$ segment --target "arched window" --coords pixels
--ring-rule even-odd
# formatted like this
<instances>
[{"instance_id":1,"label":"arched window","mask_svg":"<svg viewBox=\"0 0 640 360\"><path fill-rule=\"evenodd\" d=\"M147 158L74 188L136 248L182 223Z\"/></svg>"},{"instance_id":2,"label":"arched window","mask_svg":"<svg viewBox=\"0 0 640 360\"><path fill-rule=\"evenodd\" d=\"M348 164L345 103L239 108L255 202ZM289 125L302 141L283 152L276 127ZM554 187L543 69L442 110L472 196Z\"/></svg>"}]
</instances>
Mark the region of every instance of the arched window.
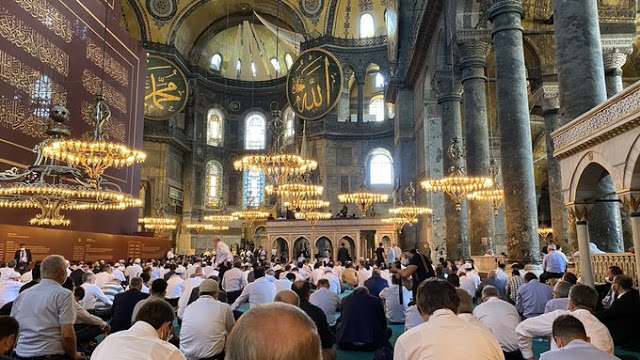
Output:
<instances>
[{"instance_id":1,"label":"arched window","mask_svg":"<svg viewBox=\"0 0 640 360\"><path fill-rule=\"evenodd\" d=\"M209 109L207 117L207 144L211 146L222 146L223 142L224 128L224 116L220 110L216 109Z\"/></svg>"},{"instance_id":2,"label":"arched window","mask_svg":"<svg viewBox=\"0 0 640 360\"><path fill-rule=\"evenodd\" d=\"M375 149L370 153L368 166L369 168L369 183L372 185L393 185L394 173L392 156L391 156L390 152L384 149Z\"/></svg>"},{"instance_id":3,"label":"arched window","mask_svg":"<svg viewBox=\"0 0 640 360\"><path fill-rule=\"evenodd\" d=\"M270 61L272 65L278 74L281 70L280 63L277 58L272 58Z\"/></svg>"},{"instance_id":4,"label":"arched window","mask_svg":"<svg viewBox=\"0 0 640 360\"><path fill-rule=\"evenodd\" d=\"M238 60L237 63L237 76L240 76L242 68L242 64L241 60Z\"/></svg>"},{"instance_id":5,"label":"arched window","mask_svg":"<svg viewBox=\"0 0 640 360\"><path fill-rule=\"evenodd\" d=\"M374 83L376 88L379 89L383 88L385 83L385 80L383 75L379 72L375 74L375 81Z\"/></svg>"},{"instance_id":6,"label":"arched window","mask_svg":"<svg viewBox=\"0 0 640 360\"><path fill-rule=\"evenodd\" d=\"M260 206L264 199L264 191L265 177L264 173L258 170L246 170L244 174L243 208L251 207L252 208L256 208Z\"/></svg>"},{"instance_id":7,"label":"arched window","mask_svg":"<svg viewBox=\"0 0 640 360\"><path fill-rule=\"evenodd\" d=\"M372 98L369 105L369 114L375 116L375 121L384 121L385 116L385 112L384 99L382 96L377 96L373 98Z\"/></svg>"},{"instance_id":8,"label":"arched window","mask_svg":"<svg viewBox=\"0 0 640 360\"><path fill-rule=\"evenodd\" d=\"M291 67L293 63L293 59L291 54L290 53L286 53L285 56L285 64L288 71Z\"/></svg>"},{"instance_id":9,"label":"arched window","mask_svg":"<svg viewBox=\"0 0 640 360\"><path fill-rule=\"evenodd\" d=\"M217 53L212 56L210 64L211 70L218 71L220 71L222 63L222 58L220 54L218 53Z\"/></svg>"},{"instance_id":10,"label":"arched window","mask_svg":"<svg viewBox=\"0 0 640 360\"><path fill-rule=\"evenodd\" d=\"M284 131L285 142L288 144L292 143L295 137L295 114L291 107L287 107L283 113Z\"/></svg>"},{"instance_id":11,"label":"arched window","mask_svg":"<svg viewBox=\"0 0 640 360\"><path fill-rule=\"evenodd\" d=\"M373 37L375 32L374 17L370 14L367 13L360 16L360 22L359 20L360 30L360 38L366 38Z\"/></svg>"},{"instance_id":12,"label":"arched window","mask_svg":"<svg viewBox=\"0 0 640 360\"><path fill-rule=\"evenodd\" d=\"M222 168L221 164L218 161L212 160L207 163L206 172L207 176L206 187L206 198L205 207L216 208L220 207L221 203L222 187L222 181L223 177Z\"/></svg>"},{"instance_id":13,"label":"arched window","mask_svg":"<svg viewBox=\"0 0 640 360\"><path fill-rule=\"evenodd\" d=\"M245 123L245 150L264 150L266 143L266 137L267 123L266 119L262 114L258 113L252 113L247 116Z\"/></svg>"}]
</instances>

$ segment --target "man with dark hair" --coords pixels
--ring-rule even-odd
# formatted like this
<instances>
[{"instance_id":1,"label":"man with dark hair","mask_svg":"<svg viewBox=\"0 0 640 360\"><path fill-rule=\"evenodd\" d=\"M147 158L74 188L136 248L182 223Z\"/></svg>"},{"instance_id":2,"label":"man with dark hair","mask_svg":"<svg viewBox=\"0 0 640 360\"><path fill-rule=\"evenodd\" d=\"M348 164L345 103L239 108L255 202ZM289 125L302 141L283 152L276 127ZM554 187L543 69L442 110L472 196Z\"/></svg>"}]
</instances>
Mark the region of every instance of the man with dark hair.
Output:
<instances>
[{"instance_id":1,"label":"man with dark hair","mask_svg":"<svg viewBox=\"0 0 640 360\"><path fill-rule=\"evenodd\" d=\"M371 277L364 282L364 286L369 290L370 295L377 297L379 297L380 292L384 289L390 287L387 281L381 277L381 271L378 269L373 269Z\"/></svg>"},{"instance_id":2,"label":"man with dark hair","mask_svg":"<svg viewBox=\"0 0 640 360\"><path fill-rule=\"evenodd\" d=\"M246 284L244 278L242 270L242 262L237 258L233 263L233 268L226 271L222 277L221 288L226 292L227 298L227 303L232 304L241 294L243 289Z\"/></svg>"},{"instance_id":3,"label":"man with dark hair","mask_svg":"<svg viewBox=\"0 0 640 360\"><path fill-rule=\"evenodd\" d=\"M323 359L334 359L336 355L334 347L335 341L335 337L329 328L326 316L322 309L310 303L311 287L309 282L301 280L292 283L291 290L297 294L300 300L300 307L314 322L320 336L323 352Z\"/></svg>"},{"instance_id":4,"label":"man with dark hair","mask_svg":"<svg viewBox=\"0 0 640 360\"><path fill-rule=\"evenodd\" d=\"M386 256L384 247L382 242L380 242L378 248L377 247L375 251L376 257L376 261L375 259L376 266L380 267L385 261L386 263Z\"/></svg>"},{"instance_id":5,"label":"man with dark hair","mask_svg":"<svg viewBox=\"0 0 640 360\"><path fill-rule=\"evenodd\" d=\"M349 252L345 245L345 243L342 243L340 248L339 248L337 256L338 256L338 261L343 264L351 259L350 258Z\"/></svg>"},{"instance_id":6,"label":"man with dark hair","mask_svg":"<svg viewBox=\"0 0 640 360\"><path fill-rule=\"evenodd\" d=\"M8 316L0 316L0 360L13 360L9 357L13 351L14 348L17 341L19 330L19 324L17 320L12 317Z\"/></svg>"},{"instance_id":7,"label":"man with dark hair","mask_svg":"<svg viewBox=\"0 0 640 360\"><path fill-rule=\"evenodd\" d=\"M150 296L145 299L141 300L134 306L131 317L131 324L135 323L135 320L140 309L146 302L154 300L161 300L165 301L166 291L168 285L166 281L162 278L158 278L152 282L150 292Z\"/></svg>"},{"instance_id":8,"label":"man with dark hair","mask_svg":"<svg viewBox=\"0 0 640 360\"><path fill-rule=\"evenodd\" d=\"M554 320L563 315L572 315L581 321L585 328L587 334L591 339L592 343L599 349L613 355L614 350L614 346L612 338L608 330L592 313L595 308L598 298L598 294L595 289L585 285L578 284L573 286L569 293L569 310L558 310L542 315L533 318L527 319L520 323L516 329L520 349L525 359L533 359L532 342L532 337L543 337L552 335L552 328ZM552 341L551 346L552 350L557 348L555 342Z\"/></svg>"},{"instance_id":9,"label":"man with dark hair","mask_svg":"<svg viewBox=\"0 0 640 360\"><path fill-rule=\"evenodd\" d=\"M545 284L539 282L537 276L532 273L526 273L524 278L525 284L520 287L517 293L516 306L519 313L523 315L524 318L531 318L539 315L544 314L545 307L548 301L554 297L553 291L551 287Z\"/></svg>"},{"instance_id":10,"label":"man with dark hair","mask_svg":"<svg viewBox=\"0 0 640 360\"><path fill-rule=\"evenodd\" d=\"M624 347L634 351L640 351L640 334L637 328L640 323L640 299L638 290L633 289L633 279L626 275L617 275L613 280L612 289L615 291L616 299L608 309L601 312L595 313L596 317L607 326L613 338L615 345Z\"/></svg>"},{"instance_id":11,"label":"man with dark hair","mask_svg":"<svg viewBox=\"0 0 640 360\"><path fill-rule=\"evenodd\" d=\"M463 359L471 357L476 360L480 359L493 360L505 359L499 344L489 331L479 326L459 318L456 314L460 301L455 288L448 282L437 279L431 279L422 283L417 290L417 306L425 322L412 328L400 336L396 343L394 353L394 360L425 359Z\"/></svg>"},{"instance_id":12,"label":"man with dark hair","mask_svg":"<svg viewBox=\"0 0 640 360\"><path fill-rule=\"evenodd\" d=\"M373 351L382 348L391 348L389 340L391 333L387 326L386 317L383 305L379 298L370 295L367 287L357 287L353 293L343 299L342 306L341 320L337 325L336 335L338 346L344 350L367 351Z\"/></svg>"},{"instance_id":13,"label":"man with dark hair","mask_svg":"<svg viewBox=\"0 0 640 360\"><path fill-rule=\"evenodd\" d=\"M248 301L251 307L264 304L272 303L276 294L276 288L274 284L265 277L265 267L259 266L254 269L255 280L245 286L241 294L233 303L231 307L235 312L242 304Z\"/></svg>"},{"instance_id":14,"label":"man with dark hair","mask_svg":"<svg viewBox=\"0 0 640 360\"><path fill-rule=\"evenodd\" d=\"M590 343L590 340L586 333L585 328L581 321L570 315L561 315L553 322L552 329L552 333L554 341L559 349L546 352L541 355L540 360L613 360L618 358L598 349Z\"/></svg>"},{"instance_id":15,"label":"man with dark hair","mask_svg":"<svg viewBox=\"0 0 640 360\"><path fill-rule=\"evenodd\" d=\"M175 316L173 308L164 300L152 300L145 303L141 308L134 323L130 329L106 337L94 351L91 357L92 360L128 360L132 359L145 360L165 359L170 360L184 360L185 358L179 350L167 341L172 333L173 324Z\"/></svg>"},{"instance_id":16,"label":"man with dark hair","mask_svg":"<svg viewBox=\"0 0 640 360\"><path fill-rule=\"evenodd\" d=\"M116 295L111 309L112 313L111 327L112 333L129 329L131 326L131 319L133 311L138 302L149 297L149 294L145 294L141 292L143 281L141 277L133 277L130 282L129 289L125 292Z\"/></svg>"},{"instance_id":17,"label":"man with dark hair","mask_svg":"<svg viewBox=\"0 0 640 360\"><path fill-rule=\"evenodd\" d=\"M510 303L515 305L516 303L518 290L524 283L520 270L514 268L511 273L512 275L508 281L506 286L505 293L507 299Z\"/></svg>"},{"instance_id":18,"label":"man with dark hair","mask_svg":"<svg viewBox=\"0 0 640 360\"><path fill-rule=\"evenodd\" d=\"M576 285L578 280L577 276L574 273L570 272L566 272L563 277L562 280L570 283L573 285Z\"/></svg>"},{"instance_id":19,"label":"man with dark hair","mask_svg":"<svg viewBox=\"0 0 640 360\"><path fill-rule=\"evenodd\" d=\"M417 289L420 284L427 279L435 277L435 273L432 266L429 258L422 254L418 253L416 249L405 249L403 253L403 263L406 267L403 269L398 269L397 267L393 267L389 270L391 274L398 274L402 279L407 279L411 276L413 280L413 287L412 289L414 298L416 298Z\"/></svg>"},{"instance_id":20,"label":"man with dark hair","mask_svg":"<svg viewBox=\"0 0 640 360\"><path fill-rule=\"evenodd\" d=\"M20 244L19 249L15 251L14 258L16 264L16 268L20 273L24 273L28 268L32 260L31 250L27 249L25 244Z\"/></svg>"},{"instance_id":21,"label":"man with dark hair","mask_svg":"<svg viewBox=\"0 0 640 360\"><path fill-rule=\"evenodd\" d=\"M310 296L309 302L324 311L329 326L332 327L336 325L336 319L335 315L340 306L341 300L339 296L330 290L330 284L328 279L319 279L316 291Z\"/></svg>"},{"instance_id":22,"label":"man with dark hair","mask_svg":"<svg viewBox=\"0 0 640 360\"><path fill-rule=\"evenodd\" d=\"M612 287L613 282L615 277L624 273L621 268L615 265L609 267L607 271L606 283L597 285L596 288L602 300L598 306L598 310L609 309L607 308L611 307L617 296L616 291Z\"/></svg>"}]
</instances>

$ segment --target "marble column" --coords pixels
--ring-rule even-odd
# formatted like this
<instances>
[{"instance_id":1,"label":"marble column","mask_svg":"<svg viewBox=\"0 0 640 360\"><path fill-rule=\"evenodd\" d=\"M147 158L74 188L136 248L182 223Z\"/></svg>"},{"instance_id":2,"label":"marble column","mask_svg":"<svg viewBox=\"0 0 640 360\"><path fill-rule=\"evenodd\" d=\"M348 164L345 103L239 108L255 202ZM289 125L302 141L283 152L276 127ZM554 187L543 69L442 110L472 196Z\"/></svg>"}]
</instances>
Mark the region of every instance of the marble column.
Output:
<instances>
[{"instance_id":1,"label":"marble column","mask_svg":"<svg viewBox=\"0 0 640 360\"><path fill-rule=\"evenodd\" d=\"M596 0L553 0L556 57L558 72L560 103L560 114L563 124L567 123L605 101L607 97L605 82L597 2Z\"/></svg>"},{"instance_id":2,"label":"marble column","mask_svg":"<svg viewBox=\"0 0 640 360\"><path fill-rule=\"evenodd\" d=\"M435 78L435 86L438 97L438 103L441 107L442 121L442 138L443 162L444 176L449 176L448 169L454 166L454 161L446 155L447 150L451 144L451 139L454 137L462 138L462 123L460 107L462 98L462 87L458 79L454 78L451 70L438 72ZM466 200L462 202L460 211L456 210L456 203L447 195L445 195L445 206L447 257L451 260L468 259L470 255L468 228L468 220L467 205Z\"/></svg>"},{"instance_id":3,"label":"marble column","mask_svg":"<svg viewBox=\"0 0 640 360\"><path fill-rule=\"evenodd\" d=\"M564 199L561 169L559 161L553 155L555 149L551 134L561 126L561 122L559 114L559 100L558 87L557 83L545 83L535 92L534 97L542 107L545 126L545 136L546 144L549 193L551 212L551 223L553 231L553 239L555 243L561 245L565 254L571 256L573 253L570 234L570 230L569 215L564 203Z\"/></svg>"},{"instance_id":4,"label":"marble column","mask_svg":"<svg viewBox=\"0 0 640 360\"><path fill-rule=\"evenodd\" d=\"M350 81L353 71L350 67L345 67L343 70L343 90L339 101L338 112L338 121L348 121L351 114L350 103L350 90L349 85Z\"/></svg>"},{"instance_id":5,"label":"marble column","mask_svg":"<svg viewBox=\"0 0 640 360\"><path fill-rule=\"evenodd\" d=\"M606 89L607 97L610 98L623 90L623 74L622 67L626 62L628 54L629 56L633 51L633 36L620 36L602 35L602 47L605 76Z\"/></svg>"},{"instance_id":6,"label":"marble column","mask_svg":"<svg viewBox=\"0 0 640 360\"><path fill-rule=\"evenodd\" d=\"M595 202L591 210L588 220L590 224L590 236L591 242L595 243L601 250L611 253L620 253L624 252L624 243L622 229L622 221L620 209L620 202L619 198L616 194L616 188L611 175L607 175L598 182L596 189Z\"/></svg>"},{"instance_id":7,"label":"marble column","mask_svg":"<svg viewBox=\"0 0 640 360\"><path fill-rule=\"evenodd\" d=\"M444 176L442 155L443 151L442 130L442 119L439 107L437 103L437 99L426 99L424 104L425 118L425 144L426 178L441 178ZM429 207L433 209L432 215L423 220L423 224L430 222L430 226L425 230L431 235L434 260L442 257L447 258L446 233L446 219L444 206L446 194L439 192L435 193L427 192L426 194L427 203L419 205ZM418 185L416 188L418 195L424 190ZM418 196L417 198L418 202L422 198Z\"/></svg>"},{"instance_id":8,"label":"marble column","mask_svg":"<svg viewBox=\"0 0 640 360\"><path fill-rule=\"evenodd\" d=\"M590 256L589 242L589 228L588 221L584 220L577 220L576 223L579 249L580 275L582 279L582 284L594 287L595 282L594 279L593 269Z\"/></svg>"},{"instance_id":9,"label":"marble column","mask_svg":"<svg viewBox=\"0 0 640 360\"><path fill-rule=\"evenodd\" d=\"M358 89L357 116L357 122L361 124L364 120L364 94L365 76L367 76L363 74L359 74L361 75L356 77Z\"/></svg>"},{"instance_id":10,"label":"marble column","mask_svg":"<svg viewBox=\"0 0 640 360\"><path fill-rule=\"evenodd\" d=\"M476 36L463 36L459 37L458 47L460 51L460 65L462 73L463 96L465 120L465 139L467 172L468 176L489 176L490 156L486 93L486 82L485 69L487 65L486 58L488 54L490 45L489 33ZM469 213L470 243L471 255L479 256L484 255L491 246L494 234L494 218L493 209L488 202L468 201Z\"/></svg>"},{"instance_id":11,"label":"marble column","mask_svg":"<svg viewBox=\"0 0 640 360\"><path fill-rule=\"evenodd\" d=\"M523 45L523 29L521 24L524 14L520 0L494 0L488 14L490 20L493 24L492 34L495 60L498 114L502 175L504 185L506 229L506 237L509 259L527 264L540 264L539 238L537 232L537 216L536 193L533 168L533 159L526 76Z\"/></svg>"}]
</instances>

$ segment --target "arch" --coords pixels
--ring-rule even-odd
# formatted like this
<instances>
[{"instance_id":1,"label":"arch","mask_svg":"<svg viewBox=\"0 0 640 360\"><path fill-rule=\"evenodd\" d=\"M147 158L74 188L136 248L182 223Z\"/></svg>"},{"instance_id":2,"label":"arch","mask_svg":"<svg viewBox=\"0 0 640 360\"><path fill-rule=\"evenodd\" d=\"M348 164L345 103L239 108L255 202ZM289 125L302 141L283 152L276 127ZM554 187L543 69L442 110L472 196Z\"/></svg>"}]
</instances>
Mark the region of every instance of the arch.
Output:
<instances>
[{"instance_id":1,"label":"arch","mask_svg":"<svg viewBox=\"0 0 640 360\"><path fill-rule=\"evenodd\" d=\"M369 13L363 13L360 17L358 22L359 28L359 36L361 39L366 38L370 38L375 36L375 21L373 15Z\"/></svg>"},{"instance_id":2,"label":"arch","mask_svg":"<svg viewBox=\"0 0 640 360\"><path fill-rule=\"evenodd\" d=\"M601 153L593 151L586 152L578 163L570 179L569 188L569 197L568 202L578 202L591 195L588 193L584 193L592 184L584 182L580 184L581 179L585 173L585 170L593 163L597 164L605 170L607 174L611 176L616 187L620 188L621 181L619 181L619 177L613 166L609 162L607 158ZM578 188L581 187L582 194L578 196ZM594 167L589 170L594 171ZM601 179L601 176L595 183ZM594 184L592 188L596 188Z\"/></svg>"},{"instance_id":3,"label":"arch","mask_svg":"<svg viewBox=\"0 0 640 360\"><path fill-rule=\"evenodd\" d=\"M333 250L333 244L330 238L326 236L321 236L315 241L314 248L314 255L316 260L324 258L328 258L329 260L332 258Z\"/></svg>"},{"instance_id":4,"label":"arch","mask_svg":"<svg viewBox=\"0 0 640 360\"><path fill-rule=\"evenodd\" d=\"M301 257L308 259L310 258L310 252L311 246L309 241L306 237L302 236L300 236L294 241L293 248L295 258L297 259Z\"/></svg>"},{"instance_id":5,"label":"arch","mask_svg":"<svg viewBox=\"0 0 640 360\"><path fill-rule=\"evenodd\" d=\"M245 141L245 150L264 150L266 146L267 119L262 113L256 112L250 112L245 119L245 129L244 133Z\"/></svg>"},{"instance_id":6,"label":"arch","mask_svg":"<svg viewBox=\"0 0 640 360\"><path fill-rule=\"evenodd\" d=\"M636 189L640 188L640 134L634 141L628 153L625 165L624 172L623 185L623 189Z\"/></svg>"},{"instance_id":7,"label":"arch","mask_svg":"<svg viewBox=\"0 0 640 360\"><path fill-rule=\"evenodd\" d=\"M219 72L221 69L222 61L223 63L222 55L218 53L215 53L211 58L210 64L210 68L211 70Z\"/></svg>"},{"instance_id":8,"label":"arch","mask_svg":"<svg viewBox=\"0 0 640 360\"><path fill-rule=\"evenodd\" d=\"M576 188L576 202L592 202L597 200L596 189L599 182L605 177L610 174L603 166L596 162L590 162L584 169L579 178Z\"/></svg>"},{"instance_id":9,"label":"arch","mask_svg":"<svg viewBox=\"0 0 640 360\"><path fill-rule=\"evenodd\" d=\"M209 208L217 208L221 206L223 181L223 170L222 166L218 161L214 160L207 161L206 172L206 191L205 206Z\"/></svg>"},{"instance_id":10,"label":"arch","mask_svg":"<svg viewBox=\"0 0 640 360\"><path fill-rule=\"evenodd\" d=\"M223 145L224 141L224 124L225 118L223 113L217 108L211 108L207 114L207 145L212 146L218 147Z\"/></svg>"},{"instance_id":11,"label":"arch","mask_svg":"<svg viewBox=\"0 0 640 360\"><path fill-rule=\"evenodd\" d=\"M272 243L272 250L276 250L274 254L271 255L275 255L277 259L281 259L281 261L284 256L285 260L283 263L288 263L289 261L289 244L286 239L285 239L281 237L277 237Z\"/></svg>"},{"instance_id":12,"label":"arch","mask_svg":"<svg viewBox=\"0 0 640 360\"><path fill-rule=\"evenodd\" d=\"M393 186L394 180L394 173L393 156L389 150L382 148L375 148L369 152L365 158L366 162L365 164L367 171L367 181L369 185Z\"/></svg>"},{"instance_id":13,"label":"arch","mask_svg":"<svg viewBox=\"0 0 640 360\"><path fill-rule=\"evenodd\" d=\"M385 248L387 248L391 247L391 238L389 236L385 235L383 236L382 236L381 240L380 240Z\"/></svg>"},{"instance_id":14,"label":"arch","mask_svg":"<svg viewBox=\"0 0 640 360\"><path fill-rule=\"evenodd\" d=\"M356 254L356 244L354 240L349 236L343 236L338 242L337 247L338 249L342 248L343 243L347 249L349 253L350 258L353 259L357 257Z\"/></svg>"}]
</instances>

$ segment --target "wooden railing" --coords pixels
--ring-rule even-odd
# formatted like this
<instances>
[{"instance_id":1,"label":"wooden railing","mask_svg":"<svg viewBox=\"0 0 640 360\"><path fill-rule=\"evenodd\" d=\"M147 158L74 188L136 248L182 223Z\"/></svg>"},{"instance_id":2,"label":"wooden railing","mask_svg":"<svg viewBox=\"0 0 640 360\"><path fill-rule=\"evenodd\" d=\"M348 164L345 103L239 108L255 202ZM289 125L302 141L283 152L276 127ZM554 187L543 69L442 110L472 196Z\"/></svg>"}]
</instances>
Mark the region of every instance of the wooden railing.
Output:
<instances>
[{"instance_id":1,"label":"wooden railing","mask_svg":"<svg viewBox=\"0 0 640 360\"><path fill-rule=\"evenodd\" d=\"M607 271L610 266L617 266L621 268L624 274L631 276L634 280L635 286L638 286L638 281L636 269L635 255L630 253L621 253L617 254L592 254L591 259L594 275L594 279L596 283L606 283ZM576 266L576 275L580 276L580 271L579 266Z\"/></svg>"}]
</instances>

